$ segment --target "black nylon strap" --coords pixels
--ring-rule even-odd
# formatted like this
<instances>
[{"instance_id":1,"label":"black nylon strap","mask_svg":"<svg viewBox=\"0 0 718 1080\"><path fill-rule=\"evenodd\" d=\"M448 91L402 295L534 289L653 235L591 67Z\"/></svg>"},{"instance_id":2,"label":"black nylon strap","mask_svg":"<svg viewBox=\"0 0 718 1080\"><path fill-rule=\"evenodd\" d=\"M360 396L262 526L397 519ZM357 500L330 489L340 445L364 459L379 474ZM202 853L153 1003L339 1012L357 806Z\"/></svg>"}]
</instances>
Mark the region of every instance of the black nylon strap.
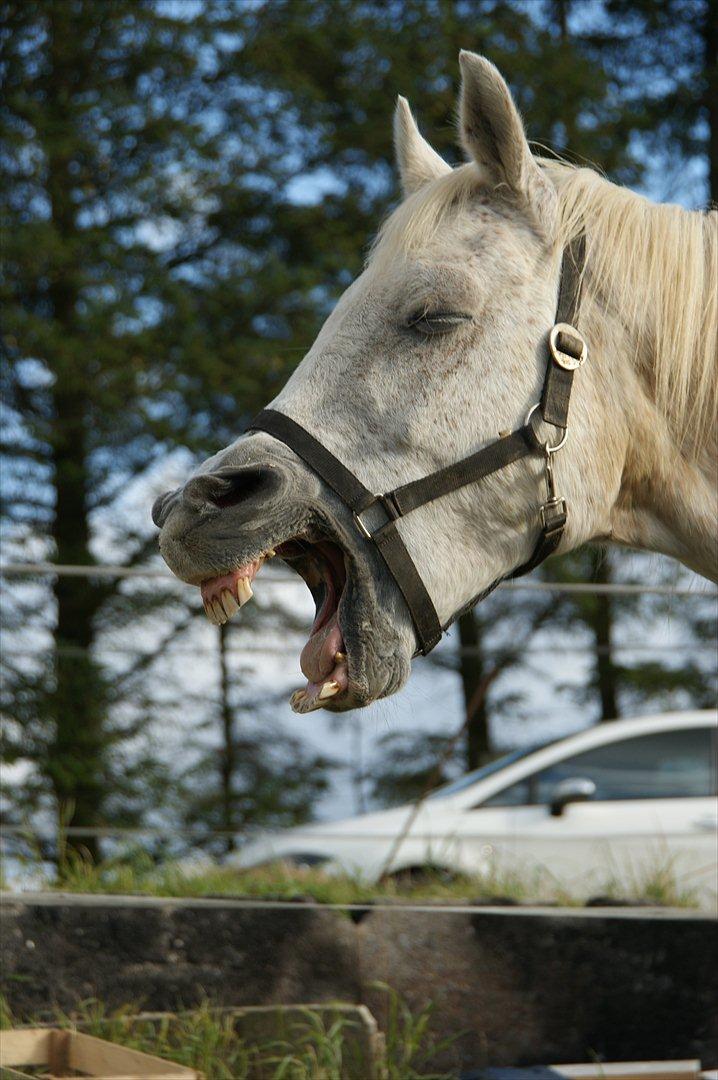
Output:
<instances>
[{"instance_id":1,"label":"black nylon strap","mask_svg":"<svg viewBox=\"0 0 718 1080\"><path fill-rule=\"evenodd\" d=\"M523 427L481 449L472 455L419 480L411 482L391 491L390 496L400 514L404 515L427 503L477 481L525 456L537 452L531 428Z\"/></svg>"},{"instance_id":2,"label":"black nylon strap","mask_svg":"<svg viewBox=\"0 0 718 1080\"><path fill-rule=\"evenodd\" d=\"M287 445L326 482L355 514L359 514L375 502L375 496L332 454L308 432L291 418L275 410L263 410L252 422L248 430L262 430ZM422 654L428 653L440 640L442 631L436 610L393 520L389 521L369 537L376 545L404 598L412 618Z\"/></svg>"},{"instance_id":3,"label":"black nylon strap","mask_svg":"<svg viewBox=\"0 0 718 1080\"><path fill-rule=\"evenodd\" d=\"M561 429L566 429L568 422L568 412L574 375L574 371L562 368L551 357L541 399L541 415L545 421Z\"/></svg>"},{"instance_id":4,"label":"black nylon strap","mask_svg":"<svg viewBox=\"0 0 718 1080\"><path fill-rule=\"evenodd\" d=\"M404 598L412 618L419 642L419 651L426 656L440 641L442 634L442 629L437 612L411 557L403 542L395 523L391 522L374 537L374 541Z\"/></svg>"},{"instance_id":5,"label":"black nylon strap","mask_svg":"<svg viewBox=\"0 0 718 1080\"><path fill-rule=\"evenodd\" d=\"M352 472L348 469L312 435L308 431L287 415L271 409L265 409L252 420L249 430L262 430L289 446L300 457L331 487L354 512L359 513L374 502L374 496L358 479Z\"/></svg>"},{"instance_id":6,"label":"black nylon strap","mask_svg":"<svg viewBox=\"0 0 718 1080\"><path fill-rule=\"evenodd\" d=\"M537 543L528 561L521 565L508 575L506 579L511 580L529 573L554 553L560 543L567 519L566 507L564 503L562 507L557 507L556 510L543 526Z\"/></svg>"},{"instance_id":7,"label":"black nylon strap","mask_svg":"<svg viewBox=\"0 0 718 1080\"><path fill-rule=\"evenodd\" d=\"M585 234L582 233L566 247L563 254L555 322L574 325L577 318L581 298L583 270L585 261ZM549 350L547 370L541 398L541 413L545 421L557 427L565 429L568 423L568 413L575 370L567 370L558 364ZM571 351L570 343L567 343L567 351Z\"/></svg>"},{"instance_id":8,"label":"black nylon strap","mask_svg":"<svg viewBox=\"0 0 718 1080\"><path fill-rule=\"evenodd\" d=\"M582 232L569 243L563 253L555 322L575 325L578 315L581 299L586 252L586 234Z\"/></svg>"}]
</instances>

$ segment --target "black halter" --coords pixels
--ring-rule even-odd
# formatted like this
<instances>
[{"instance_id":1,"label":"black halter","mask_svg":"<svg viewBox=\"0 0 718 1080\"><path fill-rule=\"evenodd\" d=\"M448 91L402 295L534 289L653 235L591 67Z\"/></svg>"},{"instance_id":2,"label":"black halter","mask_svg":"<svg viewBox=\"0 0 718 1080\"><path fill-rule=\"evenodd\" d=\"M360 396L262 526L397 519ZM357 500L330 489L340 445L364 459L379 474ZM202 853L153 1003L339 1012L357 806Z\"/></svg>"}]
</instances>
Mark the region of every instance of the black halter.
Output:
<instances>
[{"instance_id":1,"label":"black halter","mask_svg":"<svg viewBox=\"0 0 718 1080\"><path fill-rule=\"evenodd\" d=\"M587 345L575 327L580 303L581 281L585 258L585 238L583 234L564 250L555 323L549 334L547 369L541 399L530 411L523 426L456 463L383 494L374 494L310 433L286 415L272 409L262 410L249 426L249 431L264 431L287 445L334 490L352 512L357 529L367 542L375 544L405 600L416 631L420 652L425 655L439 642L442 633L461 612L456 612L443 628L432 601L397 529L397 520L429 502L479 480L524 457L539 454L545 456L546 499L539 508L540 533L530 559L488 587L461 610L471 607L495 589L502 581L529 573L558 548L567 520L566 499L557 496L554 487L552 457L567 441L569 403L575 370L587 360ZM539 441L532 420L538 410L542 419L561 430L561 439L554 446Z\"/></svg>"}]
</instances>

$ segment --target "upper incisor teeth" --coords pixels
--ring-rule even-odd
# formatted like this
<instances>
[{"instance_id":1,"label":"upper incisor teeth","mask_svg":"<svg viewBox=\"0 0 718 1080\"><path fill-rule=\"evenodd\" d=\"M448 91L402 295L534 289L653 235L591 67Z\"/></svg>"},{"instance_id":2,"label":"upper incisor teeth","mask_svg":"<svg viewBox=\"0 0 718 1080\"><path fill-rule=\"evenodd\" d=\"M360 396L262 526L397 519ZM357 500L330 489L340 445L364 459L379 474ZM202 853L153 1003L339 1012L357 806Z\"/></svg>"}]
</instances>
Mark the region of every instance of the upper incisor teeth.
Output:
<instances>
[{"instance_id":1,"label":"upper incisor teeth","mask_svg":"<svg viewBox=\"0 0 718 1080\"><path fill-rule=\"evenodd\" d=\"M204 601L204 608L206 616L210 622L216 626L217 622L212 605L211 601Z\"/></svg>"},{"instance_id":2,"label":"upper incisor teeth","mask_svg":"<svg viewBox=\"0 0 718 1080\"><path fill-rule=\"evenodd\" d=\"M240 608L242 606L252 598L253 594L249 581L245 578L239 578L237 582L237 597Z\"/></svg>"}]
</instances>

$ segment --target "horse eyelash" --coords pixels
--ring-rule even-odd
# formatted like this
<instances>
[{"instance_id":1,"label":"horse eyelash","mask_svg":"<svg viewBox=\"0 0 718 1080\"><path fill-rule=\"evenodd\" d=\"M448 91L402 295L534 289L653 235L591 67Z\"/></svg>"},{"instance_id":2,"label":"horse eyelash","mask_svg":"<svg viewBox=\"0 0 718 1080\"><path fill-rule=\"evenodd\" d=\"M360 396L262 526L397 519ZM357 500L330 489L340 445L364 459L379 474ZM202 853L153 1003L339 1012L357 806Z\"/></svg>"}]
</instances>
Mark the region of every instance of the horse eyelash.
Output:
<instances>
[{"instance_id":1,"label":"horse eyelash","mask_svg":"<svg viewBox=\"0 0 718 1080\"><path fill-rule=\"evenodd\" d=\"M424 310L410 317L406 324L408 328L416 329L420 332L429 334L449 332L463 322L471 320L471 315L458 312L433 312Z\"/></svg>"}]
</instances>

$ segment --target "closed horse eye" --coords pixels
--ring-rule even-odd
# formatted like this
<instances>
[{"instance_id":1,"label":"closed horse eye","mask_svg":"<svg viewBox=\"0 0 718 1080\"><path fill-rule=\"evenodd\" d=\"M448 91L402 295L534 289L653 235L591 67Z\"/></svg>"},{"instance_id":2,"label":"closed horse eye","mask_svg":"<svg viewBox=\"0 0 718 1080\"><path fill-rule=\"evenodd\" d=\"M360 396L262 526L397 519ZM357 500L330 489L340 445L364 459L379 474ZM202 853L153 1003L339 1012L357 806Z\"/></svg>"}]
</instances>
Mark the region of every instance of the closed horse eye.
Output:
<instances>
[{"instance_id":1,"label":"closed horse eye","mask_svg":"<svg viewBox=\"0 0 718 1080\"><path fill-rule=\"evenodd\" d=\"M471 315L464 313L439 311L435 312L423 310L412 315L407 321L406 326L426 335L443 334L454 330L464 323L471 320Z\"/></svg>"}]
</instances>

